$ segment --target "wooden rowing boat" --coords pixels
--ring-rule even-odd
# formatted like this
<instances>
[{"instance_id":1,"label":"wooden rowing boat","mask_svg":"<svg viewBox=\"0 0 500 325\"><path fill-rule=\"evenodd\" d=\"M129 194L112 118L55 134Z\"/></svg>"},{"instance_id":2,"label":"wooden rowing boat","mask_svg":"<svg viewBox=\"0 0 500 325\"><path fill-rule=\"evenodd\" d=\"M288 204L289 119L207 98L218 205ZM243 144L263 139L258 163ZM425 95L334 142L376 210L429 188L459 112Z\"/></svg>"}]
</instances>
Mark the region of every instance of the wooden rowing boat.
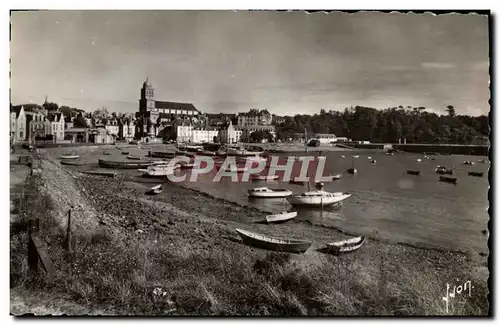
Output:
<instances>
[{"instance_id":1,"label":"wooden rowing boat","mask_svg":"<svg viewBox=\"0 0 500 325\"><path fill-rule=\"evenodd\" d=\"M416 176L420 175L420 171L418 170L407 170L407 174L412 175L418 175Z\"/></svg>"},{"instance_id":2,"label":"wooden rowing boat","mask_svg":"<svg viewBox=\"0 0 500 325\"><path fill-rule=\"evenodd\" d=\"M292 212L285 212L287 211L280 213L266 216L266 222L269 223L283 223L292 219L296 217L297 216L297 212L296 211Z\"/></svg>"},{"instance_id":3,"label":"wooden rowing boat","mask_svg":"<svg viewBox=\"0 0 500 325\"><path fill-rule=\"evenodd\" d=\"M457 184L457 178L455 177L440 176L439 179L440 181L445 182L456 184Z\"/></svg>"},{"instance_id":4,"label":"wooden rowing boat","mask_svg":"<svg viewBox=\"0 0 500 325\"><path fill-rule=\"evenodd\" d=\"M482 172L468 172L468 175L478 177L483 177L484 173Z\"/></svg>"},{"instance_id":5,"label":"wooden rowing boat","mask_svg":"<svg viewBox=\"0 0 500 325\"><path fill-rule=\"evenodd\" d=\"M147 191L147 194L151 195L155 195L159 194L163 192L163 188L161 184L154 186L150 188L151 189Z\"/></svg>"},{"instance_id":6,"label":"wooden rowing boat","mask_svg":"<svg viewBox=\"0 0 500 325\"><path fill-rule=\"evenodd\" d=\"M311 246L312 242L308 241L292 239L284 239L276 238L265 235L259 234L244 230L240 229L236 229L237 233L239 234L242 239L243 243L247 245L270 250L283 252L298 253L302 253L306 251Z\"/></svg>"},{"instance_id":7,"label":"wooden rowing boat","mask_svg":"<svg viewBox=\"0 0 500 325\"><path fill-rule=\"evenodd\" d=\"M78 159L79 157L79 155L63 155L59 157L62 159Z\"/></svg>"},{"instance_id":8,"label":"wooden rowing boat","mask_svg":"<svg viewBox=\"0 0 500 325\"><path fill-rule=\"evenodd\" d=\"M345 240L340 241L327 244L328 250L328 252L333 252L331 253L337 254L354 251L360 248L366 241L366 237L356 237Z\"/></svg>"},{"instance_id":9,"label":"wooden rowing boat","mask_svg":"<svg viewBox=\"0 0 500 325\"><path fill-rule=\"evenodd\" d=\"M111 161L103 159L99 159L98 162L99 166L103 168L107 168L128 169L134 169L145 168L154 164L150 161Z\"/></svg>"},{"instance_id":10,"label":"wooden rowing boat","mask_svg":"<svg viewBox=\"0 0 500 325\"><path fill-rule=\"evenodd\" d=\"M62 160L59 162L63 165L80 166L85 165L81 163L80 162L70 161L69 161Z\"/></svg>"},{"instance_id":11,"label":"wooden rowing boat","mask_svg":"<svg viewBox=\"0 0 500 325\"><path fill-rule=\"evenodd\" d=\"M103 176L113 178L117 175L113 172L107 171L83 171L82 173L90 175Z\"/></svg>"}]
</instances>

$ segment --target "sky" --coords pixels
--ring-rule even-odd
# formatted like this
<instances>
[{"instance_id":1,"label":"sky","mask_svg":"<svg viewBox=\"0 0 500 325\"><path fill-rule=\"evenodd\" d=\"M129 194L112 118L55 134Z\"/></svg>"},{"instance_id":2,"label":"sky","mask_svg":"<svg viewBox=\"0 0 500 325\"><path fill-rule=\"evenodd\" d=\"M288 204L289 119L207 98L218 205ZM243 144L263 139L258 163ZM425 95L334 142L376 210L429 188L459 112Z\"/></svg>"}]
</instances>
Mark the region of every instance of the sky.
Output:
<instances>
[{"instance_id":1,"label":"sky","mask_svg":"<svg viewBox=\"0 0 500 325\"><path fill-rule=\"evenodd\" d=\"M322 110L342 110L346 107L360 105L383 109L396 106L424 106L429 111L444 114L447 105L454 105L457 114L480 115L489 113L489 45L487 17L478 15L386 14L373 12L352 14L334 13L215 11L28 11L11 13L11 101L14 105L26 103L43 103L46 95L51 102L92 111L104 106L111 112L137 112L141 85L147 77L154 86L156 99L192 103L201 111L208 113L248 111L253 108L266 109L277 115L314 114Z\"/></svg>"}]
</instances>

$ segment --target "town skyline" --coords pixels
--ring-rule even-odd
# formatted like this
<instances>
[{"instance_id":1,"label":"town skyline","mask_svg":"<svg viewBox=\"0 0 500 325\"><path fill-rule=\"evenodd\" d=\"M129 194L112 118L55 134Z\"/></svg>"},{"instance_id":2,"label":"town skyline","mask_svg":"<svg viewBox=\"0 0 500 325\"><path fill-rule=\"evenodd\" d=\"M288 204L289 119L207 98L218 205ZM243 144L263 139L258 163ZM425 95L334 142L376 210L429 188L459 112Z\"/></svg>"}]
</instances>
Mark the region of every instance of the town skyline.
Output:
<instances>
[{"instance_id":1,"label":"town skyline","mask_svg":"<svg viewBox=\"0 0 500 325\"><path fill-rule=\"evenodd\" d=\"M192 103L203 113L236 113L265 108L275 115L315 114L322 110L338 110L357 105L384 109L401 105L422 106L438 114L446 114L446 105L453 105L458 115L488 115L489 103L488 17L475 15L389 14L374 13L344 14L340 13L322 14L263 12L206 12L146 11L142 12L90 11L33 11L11 13L11 100L12 104L41 103L47 94L50 101L91 112L103 106L114 112L131 113L137 111L141 84L148 76L154 86L156 99Z\"/></svg>"}]
</instances>

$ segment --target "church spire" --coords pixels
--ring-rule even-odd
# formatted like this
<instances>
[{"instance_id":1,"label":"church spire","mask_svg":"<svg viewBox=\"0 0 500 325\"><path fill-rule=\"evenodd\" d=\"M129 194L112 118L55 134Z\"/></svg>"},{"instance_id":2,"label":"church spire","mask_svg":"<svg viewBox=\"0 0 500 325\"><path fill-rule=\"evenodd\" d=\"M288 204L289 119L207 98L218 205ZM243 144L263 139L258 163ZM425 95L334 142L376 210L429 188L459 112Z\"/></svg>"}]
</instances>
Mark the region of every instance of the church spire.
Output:
<instances>
[{"instance_id":1,"label":"church spire","mask_svg":"<svg viewBox=\"0 0 500 325\"><path fill-rule=\"evenodd\" d=\"M46 93L45 97L45 101L44 104L48 104L48 96Z\"/></svg>"}]
</instances>

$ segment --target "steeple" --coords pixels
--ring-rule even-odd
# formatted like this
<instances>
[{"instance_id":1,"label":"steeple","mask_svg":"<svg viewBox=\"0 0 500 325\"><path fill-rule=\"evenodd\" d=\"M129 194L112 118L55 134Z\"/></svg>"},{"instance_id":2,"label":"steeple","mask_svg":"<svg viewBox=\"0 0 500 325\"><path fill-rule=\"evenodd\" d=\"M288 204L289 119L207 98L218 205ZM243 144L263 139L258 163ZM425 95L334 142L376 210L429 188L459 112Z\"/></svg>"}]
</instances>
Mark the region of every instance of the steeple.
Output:
<instances>
[{"instance_id":1,"label":"steeple","mask_svg":"<svg viewBox=\"0 0 500 325\"><path fill-rule=\"evenodd\" d=\"M44 104L48 104L48 97L46 93L45 98L45 100Z\"/></svg>"}]
</instances>

